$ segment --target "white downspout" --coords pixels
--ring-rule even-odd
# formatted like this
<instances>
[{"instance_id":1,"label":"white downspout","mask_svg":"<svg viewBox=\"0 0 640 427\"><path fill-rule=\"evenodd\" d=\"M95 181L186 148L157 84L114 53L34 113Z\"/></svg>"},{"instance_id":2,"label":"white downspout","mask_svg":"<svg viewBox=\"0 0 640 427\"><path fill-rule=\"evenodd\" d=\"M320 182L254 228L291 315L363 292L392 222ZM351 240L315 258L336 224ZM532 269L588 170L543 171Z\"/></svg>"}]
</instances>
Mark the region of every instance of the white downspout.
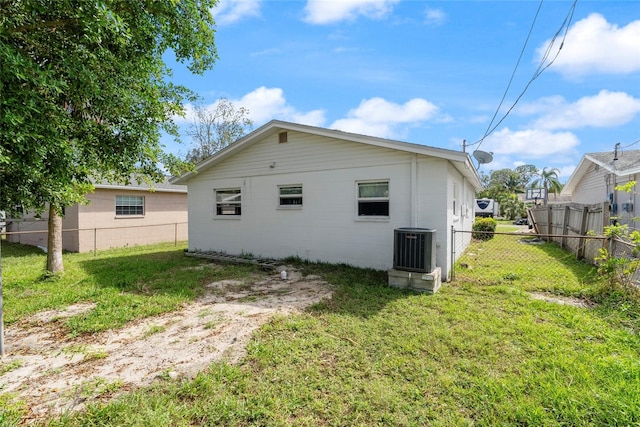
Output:
<instances>
[{"instance_id":1,"label":"white downspout","mask_svg":"<svg viewBox=\"0 0 640 427\"><path fill-rule=\"evenodd\" d=\"M418 199L418 175L417 154L413 153L411 158L410 177L410 197L411 201L410 210L410 221L411 227L416 228L418 227L418 216L419 212Z\"/></svg>"}]
</instances>

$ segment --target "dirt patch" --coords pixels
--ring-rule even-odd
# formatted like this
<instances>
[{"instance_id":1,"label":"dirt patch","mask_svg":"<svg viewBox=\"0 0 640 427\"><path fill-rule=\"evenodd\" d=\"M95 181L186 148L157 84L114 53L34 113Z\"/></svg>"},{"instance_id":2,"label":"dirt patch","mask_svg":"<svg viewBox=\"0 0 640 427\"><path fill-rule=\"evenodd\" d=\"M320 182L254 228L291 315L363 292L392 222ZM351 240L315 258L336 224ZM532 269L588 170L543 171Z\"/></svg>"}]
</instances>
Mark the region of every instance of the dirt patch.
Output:
<instances>
[{"instance_id":1,"label":"dirt patch","mask_svg":"<svg viewBox=\"0 0 640 427\"><path fill-rule=\"evenodd\" d=\"M592 307L590 303L584 300L577 298L561 296L554 295L543 293L539 293L533 292L529 295L534 299L541 300L557 304L575 306L573 307L587 308Z\"/></svg>"},{"instance_id":2,"label":"dirt patch","mask_svg":"<svg viewBox=\"0 0 640 427\"><path fill-rule=\"evenodd\" d=\"M6 329L7 356L0 362L0 367L14 367L0 376L0 393L9 393L29 403L32 418L40 418L82 408L88 402L107 398L129 389L147 385L160 378L189 378L216 361L237 362L245 353L246 344L255 330L274 316L295 313L312 304L331 297L333 287L316 276L301 277L300 273L289 269L287 279L283 280L279 273L241 281L227 280L211 283L202 297L180 310L155 317L133 322L124 328L72 339L66 337L54 320L79 314L96 308L91 304L77 304L63 310L42 312Z\"/></svg>"}]
</instances>

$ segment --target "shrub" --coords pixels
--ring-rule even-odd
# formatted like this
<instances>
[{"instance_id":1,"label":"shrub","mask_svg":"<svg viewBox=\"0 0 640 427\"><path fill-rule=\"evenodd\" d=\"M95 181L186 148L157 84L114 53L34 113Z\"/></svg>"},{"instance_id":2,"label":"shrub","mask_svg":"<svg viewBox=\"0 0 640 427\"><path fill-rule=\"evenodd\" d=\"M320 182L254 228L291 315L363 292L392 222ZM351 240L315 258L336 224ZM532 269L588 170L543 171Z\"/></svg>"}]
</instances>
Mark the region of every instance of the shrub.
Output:
<instances>
[{"instance_id":1,"label":"shrub","mask_svg":"<svg viewBox=\"0 0 640 427\"><path fill-rule=\"evenodd\" d=\"M494 218L476 218L473 224L472 228L473 232L472 234L473 238L480 240L488 240L493 238L493 234L496 230L497 222Z\"/></svg>"}]
</instances>

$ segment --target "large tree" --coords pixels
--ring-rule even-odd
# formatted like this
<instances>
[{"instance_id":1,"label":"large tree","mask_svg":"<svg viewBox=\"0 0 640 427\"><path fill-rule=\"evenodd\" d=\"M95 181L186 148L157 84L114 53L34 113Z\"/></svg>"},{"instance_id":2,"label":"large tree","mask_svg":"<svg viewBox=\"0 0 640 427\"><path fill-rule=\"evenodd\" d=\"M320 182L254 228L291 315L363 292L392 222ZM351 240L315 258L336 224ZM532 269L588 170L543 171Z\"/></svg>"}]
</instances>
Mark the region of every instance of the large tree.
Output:
<instances>
[{"instance_id":1,"label":"large tree","mask_svg":"<svg viewBox=\"0 0 640 427\"><path fill-rule=\"evenodd\" d=\"M166 78L171 72L164 60L164 54L171 54L195 73L201 73L212 67L217 57L214 42L214 23L210 11L217 0L0 0L0 177L2 184L0 207L10 210L19 204L27 209L43 210L48 205L51 232L59 236L64 207L81 200L90 187L92 179L128 182L132 175L155 181L163 180L163 167L171 170L181 164L177 158L164 153L160 140L161 131L178 136L172 117L181 112L183 103L195 99L187 88L172 85ZM60 240L50 236L48 270L62 270Z\"/></svg>"},{"instance_id":2,"label":"large tree","mask_svg":"<svg viewBox=\"0 0 640 427\"><path fill-rule=\"evenodd\" d=\"M221 98L209 107L197 103L194 108L194 115L193 120L186 133L192 138L192 143L189 151L186 156L186 160L191 162L196 163L212 155L244 135L246 131L251 129L253 123L249 117L249 110L244 107L237 107L228 98Z\"/></svg>"}]
</instances>

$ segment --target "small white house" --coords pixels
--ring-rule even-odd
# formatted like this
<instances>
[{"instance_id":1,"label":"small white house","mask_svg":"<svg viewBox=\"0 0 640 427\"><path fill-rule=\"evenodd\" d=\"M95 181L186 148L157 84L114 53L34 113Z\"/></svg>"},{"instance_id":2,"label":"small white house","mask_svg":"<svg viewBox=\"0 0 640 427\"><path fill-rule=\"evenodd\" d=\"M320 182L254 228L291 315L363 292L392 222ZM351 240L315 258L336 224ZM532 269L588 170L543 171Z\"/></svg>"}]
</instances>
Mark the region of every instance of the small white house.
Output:
<instances>
[{"instance_id":1,"label":"small white house","mask_svg":"<svg viewBox=\"0 0 640 427\"><path fill-rule=\"evenodd\" d=\"M452 259L451 229L470 230L474 217L475 195L483 186L468 154L460 152L280 121L271 121L198 164L195 171L171 180L176 184L186 184L188 189L189 251L215 251L277 259L295 256L308 260L347 264L378 269L389 269L393 266L394 230L405 227L435 229L437 255L435 264L441 268L443 278L447 279ZM458 256L464 248L456 247Z\"/></svg>"},{"instance_id":2,"label":"small white house","mask_svg":"<svg viewBox=\"0 0 640 427\"><path fill-rule=\"evenodd\" d=\"M640 229L640 222L633 222L633 218L640 217L640 212L638 190L640 186L636 185L632 192L616 191L615 187L640 179L640 150L617 151L585 154L562 190L561 196L569 196L572 202L586 204L594 204L606 201L610 202L611 215L617 218L619 222Z\"/></svg>"}]
</instances>

